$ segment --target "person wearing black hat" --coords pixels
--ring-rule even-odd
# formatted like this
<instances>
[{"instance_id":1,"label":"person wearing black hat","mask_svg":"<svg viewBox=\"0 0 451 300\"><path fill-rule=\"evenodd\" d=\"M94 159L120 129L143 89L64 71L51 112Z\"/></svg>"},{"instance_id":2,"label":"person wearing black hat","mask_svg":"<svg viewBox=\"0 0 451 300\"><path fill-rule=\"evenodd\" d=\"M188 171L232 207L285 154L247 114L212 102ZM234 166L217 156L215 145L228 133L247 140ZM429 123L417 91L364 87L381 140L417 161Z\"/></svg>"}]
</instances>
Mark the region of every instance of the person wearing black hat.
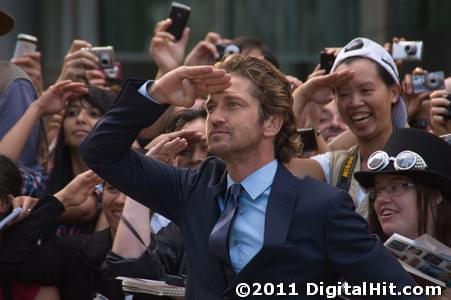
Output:
<instances>
[{"instance_id":1,"label":"person wearing black hat","mask_svg":"<svg viewBox=\"0 0 451 300\"><path fill-rule=\"evenodd\" d=\"M369 158L367 165L369 170L356 172L355 177L359 182L369 193L369 222L370 230L385 239L394 233L398 233L413 239L424 233L429 233L446 245L451 246L451 185L451 145L437 136L421 130L409 128L395 131L391 136L383 150L374 152Z\"/></svg>"},{"instance_id":2,"label":"person wearing black hat","mask_svg":"<svg viewBox=\"0 0 451 300\"><path fill-rule=\"evenodd\" d=\"M369 193L369 230L378 235L384 240L396 232L413 240L423 234L427 233L451 248L451 145L439 137L422 130L407 128L396 131L392 134L383 150L374 152L369 158L367 165L369 171L356 172L355 177L358 181ZM442 294L442 299L451 299L451 289L446 289Z\"/></svg>"}]
</instances>

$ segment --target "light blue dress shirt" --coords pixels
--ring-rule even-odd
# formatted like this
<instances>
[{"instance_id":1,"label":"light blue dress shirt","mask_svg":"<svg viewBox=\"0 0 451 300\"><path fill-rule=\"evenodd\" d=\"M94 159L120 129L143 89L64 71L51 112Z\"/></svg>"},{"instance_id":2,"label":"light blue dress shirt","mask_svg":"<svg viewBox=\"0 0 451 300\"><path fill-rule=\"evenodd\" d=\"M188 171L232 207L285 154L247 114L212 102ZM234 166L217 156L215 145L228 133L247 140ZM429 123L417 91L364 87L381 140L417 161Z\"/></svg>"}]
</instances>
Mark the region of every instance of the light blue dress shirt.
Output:
<instances>
[{"instance_id":1,"label":"light blue dress shirt","mask_svg":"<svg viewBox=\"0 0 451 300\"><path fill-rule=\"evenodd\" d=\"M250 174L240 182L243 188L239 200L239 209L231 227L229 235L229 253L232 265L236 273L240 272L255 255L259 252L263 245L264 237L266 209L272 185L278 166L277 160L274 160ZM147 98L157 103L157 101L149 96L147 92L147 86L150 81L146 81L137 91ZM235 183L227 174L227 189ZM219 205L222 212L224 208L224 198L219 198Z\"/></svg>"},{"instance_id":2,"label":"light blue dress shirt","mask_svg":"<svg viewBox=\"0 0 451 300\"><path fill-rule=\"evenodd\" d=\"M243 189L240 195L239 202L239 209L231 227L229 235L229 253L232 265L235 271L239 273L255 255L259 252L262 247L264 239L265 221L266 209L272 185L278 166L277 159L265 165L251 174L241 181ZM227 188L234 184L233 180L227 174ZM222 197L219 202L221 212L224 208L224 200Z\"/></svg>"},{"instance_id":3,"label":"light blue dress shirt","mask_svg":"<svg viewBox=\"0 0 451 300\"><path fill-rule=\"evenodd\" d=\"M145 97L157 103L159 102L151 98L147 91L147 87L149 83L153 83L153 81L149 80L148 80L143 84L142 84L138 90L139 93Z\"/></svg>"}]
</instances>

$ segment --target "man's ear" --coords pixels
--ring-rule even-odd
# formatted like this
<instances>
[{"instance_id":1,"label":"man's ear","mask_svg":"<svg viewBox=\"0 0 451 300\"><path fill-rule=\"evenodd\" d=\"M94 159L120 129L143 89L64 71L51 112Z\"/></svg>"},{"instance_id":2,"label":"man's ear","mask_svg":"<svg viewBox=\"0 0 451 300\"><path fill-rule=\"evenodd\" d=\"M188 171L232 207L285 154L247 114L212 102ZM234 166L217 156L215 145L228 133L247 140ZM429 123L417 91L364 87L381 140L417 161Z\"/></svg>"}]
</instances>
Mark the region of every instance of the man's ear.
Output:
<instances>
[{"instance_id":1,"label":"man's ear","mask_svg":"<svg viewBox=\"0 0 451 300\"><path fill-rule=\"evenodd\" d=\"M279 132L284 122L283 118L281 114L273 114L271 115L270 115L264 120L263 125L263 135L266 137L275 137Z\"/></svg>"}]
</instances>

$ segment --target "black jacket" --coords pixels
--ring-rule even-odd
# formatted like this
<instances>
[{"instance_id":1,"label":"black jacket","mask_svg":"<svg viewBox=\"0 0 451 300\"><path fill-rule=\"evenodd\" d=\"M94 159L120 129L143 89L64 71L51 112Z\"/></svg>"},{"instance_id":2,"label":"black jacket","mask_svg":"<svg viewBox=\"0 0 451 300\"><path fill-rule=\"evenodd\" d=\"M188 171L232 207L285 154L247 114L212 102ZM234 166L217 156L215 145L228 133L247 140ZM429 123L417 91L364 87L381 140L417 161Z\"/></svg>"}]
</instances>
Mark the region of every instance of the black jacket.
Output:
<instances>
[{"instance_id":1,"label":"black jacket","mask_svg":"<svg viewBox=\"0 0 451 300\"><path fill-rule=\"evenodd\" d=\"M111 299L119 299L122 295L120 287L107 286L101 276L100 267L112 245L112 240L109 228L89 235L84 235L61 238L53 238L43 241L42 237L51 229L59 215L65 210L62 204L52 196L42 197L28 218L6 230L0 244L0 280L7 280L13 278L22 281L28 281L46 285L54 285L58 287L62 299L72 299L76 300L87 299L92 299L95 291L99 292Z\"/></svg>"}]
</instances>

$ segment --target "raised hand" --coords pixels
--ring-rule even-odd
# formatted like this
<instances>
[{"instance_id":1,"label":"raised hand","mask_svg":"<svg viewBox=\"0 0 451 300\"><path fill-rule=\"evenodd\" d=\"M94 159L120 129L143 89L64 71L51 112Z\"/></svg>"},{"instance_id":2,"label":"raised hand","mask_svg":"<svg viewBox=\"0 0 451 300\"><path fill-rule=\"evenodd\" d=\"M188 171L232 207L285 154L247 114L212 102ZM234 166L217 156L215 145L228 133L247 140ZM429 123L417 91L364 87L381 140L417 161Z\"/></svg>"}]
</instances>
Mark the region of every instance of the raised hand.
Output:
<instances>
[{"instance_id":1,"label":"raised hand","mask_svg":"<svg viewBox=\"0 0 451 300\"><path fill-rule=\"evenodd\" d=\"M220 57L218 52L216 48L216 44L221 43L222 39L219 33L209 32L203 40L196 44L186 57L184 64L188 66L203 65L211 65L215 63Z\"/></svg>"},{"instance_id":2,"label":"raised hand","mask_svg":"<svg viewBox=\"0 0 451 300\"><path fill-rule=\"evenodd\" d=\"M182 65L189 36L190 28L185 28L181 38L179 41L175 41L175 37L170 33L166 31L172 23L172 20L168 18L157 23L154 30L154 34L149 48L149 52L158 67L160 76Z\"/></svg>"},{"instance_id":3,"label":"raised hand","mask_svg":"<svg viewBox=\"0 0 451 300\"><path fill-rule=\"evenodd\" d=\"M345 70L340 72L335 72L324 76L325 70L320 70L318 66L313 73L309 77L307 81L296 89L293 94L293 108L295 115L301 115L307 102L313 102L321 105L325 105L334 99L334 89L347 83L353 76L353 72L349 70Z\"/></svg>"},{"instance_id":4,"label":"raised hand","mask_svg":"<svg viewBox=\"0 0 451 300\"><path fill-rule=\"evenodd\" d=\"M68 184L60 191L54 195L66 208L78 206L87 200L94 192L96 185L101 183L102 179L98 176L91 170L88 170L78 175Z\"/></svg>"},{"instance_id":5,"label":"raised hand","mask_svg":"<svg viewBox=\"0 0 451 300\"><path fill-rule=\"evenodd\" d=\"M211 93L221 92L230 86L230 81L231 77L224 70L215 68L211 66L194 66L192 67L182 66L166 74L151 85L148 91L149 95L160 103L163 104L170 104L178 106L191 107L193 104L196 97Z\"/></svg>"},{"instance_id":6,"label":"raised hand","mask_svg":"<svg viewBox=\"0 0 451 300\"><path fill-rule=\"evenodd\" d=\"M59 81L50 87L36 100L36 104L40 109L43 115L57 113L63 110L65 105L66 100L86 94L88 91L84 83L80 82L73 82L69 80Z\"/></svg>"},{"instance_id":7,"label":"raised hand","mask_svg":"<svg viewBox=\"0 0 451 300\"><path fill-rule=\"evenodd\" d=\"M431 99L431 123L433 130L435 134L440 135L451 133L451 101L447 98L446 90L439 90L434 92L430 95Z\"/></svg>"},{"instance_id":8,"label":"raised hand","mask_svg":"<svg viewBox=\"0 0 451 300\"><path fill-rule=\"evenodd\" d=\"M42 68L41 59L41 53L36 51L25 54L24 56L11 59L11 63L15 64L22 68L28 75L34 83L40 95L44 90L44 84Z\"/></svg>"},{"instance_id":9,"label":"raised hand","mask_svg":"<svg viewBox=\"0 0 451 300\"><path fill-rule=\"evenodd\" d=\"M407 106L408 118L409 120L420 119L429 119L430 109L430 96L431 92L425 92L417 94L413 92L412 78L412 74L426 73L422 69L421 71L416 68L413 73L411 74L406 74L402 82L403 94Z\"/></svg>"},{"instance_id":10,"label":"raised hand","mask_svg":"<svg viewBox=\"0 0 451 300\"><path fill-rule=\"evenodd\" d=\"M393 44L398 43L401 41L405 41L406 40L404 37L400 37L394 36L396 37L393 37L391 42L385 42L384 44L384 48L387 52L391 54L393 50ZM402 65L403 63L403 60L398 60L400 59L396 60L394 61L399 69Z\"/></svg>"},{"instance_id":11,"label":"raised hand","mask_svg":"<svg viewBox=\"0 0 451 300\"><path fill-rule=\"evenodd\" d=\"M13 209L17 207L21 207L23 209L22 210L20 214L17 218L16 217L12 223L16 223L22 220L28 216L31 212L34 207L37 203L39 199L28 196L19 196L12 199L12 205Z\"/></svg>"},{"instance_id":12,"label":"raised hand","mask_svg":"<svg viewBox=\"0 0 451 300\"><path fill-rule=\"evenodd\" d=\"M169 133L160 135L153 140L146 147L147 151L146 155L158 160L159 160L168 164L173 164L176 156L188 147L188 142L195 142L200 140L202 136L200 133L194 130L181 130L173 132Z\"/></svg>"},{"instance_id":13,"label":"raised hand","mask_svg":"<svg viewBox=\"0 0 451 300\"><path fill-rule=\"evenodd\" d=\"M289 75L285 75L285 77L288 81L290 84L292 94L299 86L303 84L303 82L297 78L293 76Z\"/></svg>"},{"instance_id":14,"label":"raised hand","mask_svg":"<svg viewBox=\"0 0 451 300\"><path fill-rule=\"evenodd\" d=\"M58 81L66 80L81 81L87 80L85 74L86 70L98 69L98 57L86 49L93 47L89 42L81 40L74 40L69 50L64 59L63 67L59 76Z\"/></svg>"},{"instance_id":15,"label":"raised hand","mask_svg":"<svg viewBox=\"0 0 451 300\"><path fill-rule=\"evenodd\" d=\"M108 80L104 72L101 70L95 69L97 70L87 70L85 74L89 84L105 90L111 90L111 89L108 84Z\"/></svg>"}]
</instances>

